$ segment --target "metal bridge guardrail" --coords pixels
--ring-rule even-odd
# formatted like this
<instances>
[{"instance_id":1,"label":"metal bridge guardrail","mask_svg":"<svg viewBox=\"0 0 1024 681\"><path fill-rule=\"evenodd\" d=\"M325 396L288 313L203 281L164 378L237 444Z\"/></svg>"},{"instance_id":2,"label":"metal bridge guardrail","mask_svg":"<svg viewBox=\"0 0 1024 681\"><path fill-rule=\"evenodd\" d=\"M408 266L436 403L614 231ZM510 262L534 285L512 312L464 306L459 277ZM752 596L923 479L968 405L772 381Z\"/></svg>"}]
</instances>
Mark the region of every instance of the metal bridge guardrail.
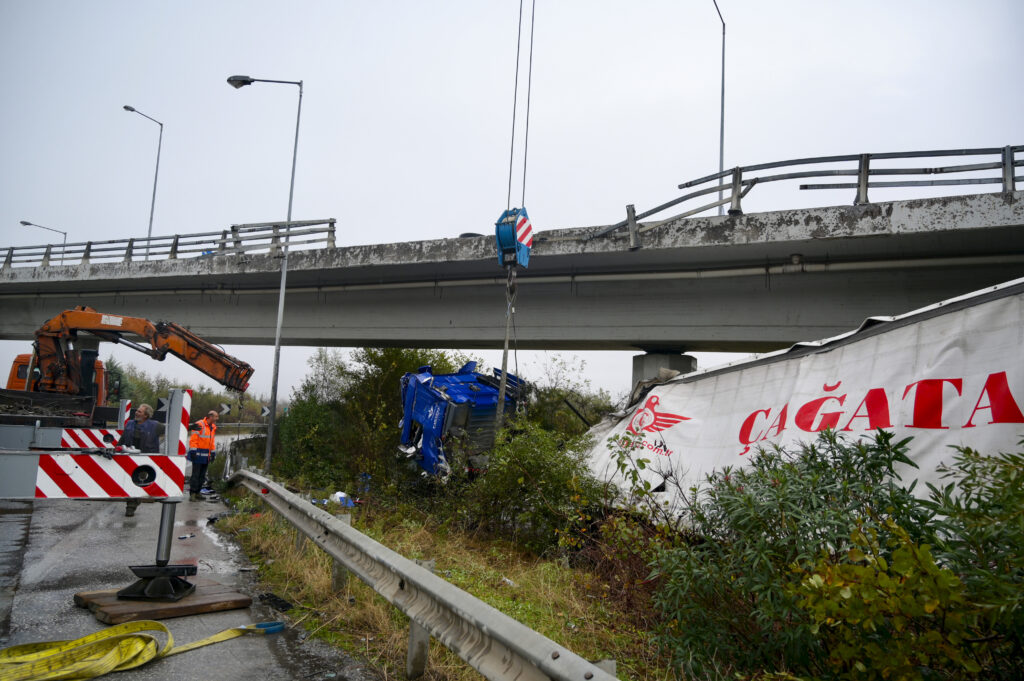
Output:
<instances>
[{"instance_id":1,"label":"metal bridge guardrail","mask_svg":"<svg viewBox=\"0 0 1024 681\"><path fill-rule=\"evenodd\" d=\"M431 572L355 530L340 520L263 477L244 470L234 474L228 482L242 485L258 495L281 516L437 640L454 652L485 677L494 681L509 679L520 681L612 681L616 677L494 608L436 576Z\"/></svg>"},{"instance_id":2,"label":"metal bridge guardrail","mask_svg":"<svg viewBox=\"0 0 1024 681\"><path fill-rule=\"evenodd\" d=\"M2 266L5 270L14 267L41 267L88 264L96 262L136 262L148 260L168 260L236 255L248 253L278 253L286 244L290 252L317 246L331 248L336 247L335 230L336 219L319 220L233 225L229 229L216 232L76 243L19 247L7 247Z\"/></svg>"},{"instance_id":3,"label":"metal bridge guardrail","mask_svg":"<svg viewBox=\"0 0 1024 681\"><path fill-rule=\"evenodd\" d=\"M636 215L633 204L626 207L627 219L598 230L587 238L598 238L628 226L631 249L639 246L638 235L672 221L687 217L729 203L729 215L742 215L741 201L757 184L786 180L842 176L856 177L856 183L800 184L800 190L837 189L856 189L854 205L867 204L869 188L1001 184L1003 192L1014 192L1017 182L1024 181L1024 176L1015 175L1016 169L1024 166L1024 160L1017 160L1016 155L1024 150L1024 145L989 148L858 154L795 159L733 168L678 185L678 189L687 189L714 182L714 185L694 191ZM978 163L933 167L887 168L871 167L872 161L921 158L956 157L961 156L988 156L996 159ZM871 181L870 177L967 173L974 173L987 170L1000 170L999 176L990 177L964 177L942 180ZM639 227L636 221L654 216L676 205L717 192L720 199L696 207L679 214ZM750 176L756 172L785 167L848 163L855 162L856 167L850 168L805 170L772 175Z\"/></svg>"}]
</instances>

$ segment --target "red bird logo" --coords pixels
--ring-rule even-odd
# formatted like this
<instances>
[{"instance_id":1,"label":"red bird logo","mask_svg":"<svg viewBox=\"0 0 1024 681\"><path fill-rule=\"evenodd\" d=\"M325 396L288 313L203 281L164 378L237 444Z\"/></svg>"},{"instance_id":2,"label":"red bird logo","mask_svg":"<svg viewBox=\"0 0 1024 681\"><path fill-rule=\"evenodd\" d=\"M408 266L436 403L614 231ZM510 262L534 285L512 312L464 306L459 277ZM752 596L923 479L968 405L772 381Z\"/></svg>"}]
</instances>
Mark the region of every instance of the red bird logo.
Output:
<instances>
[{"instance_id":1,"label":"red bird logo","mask_svg":"<svg viewBox=\"0 0 1024 681\"><path fill-rule=\"evenodd\" d=\"M637 410L627 427L628 432L638 435L642 435L644 431L653 433L665 430L684 420L690 420L689 417L665 412L659 412L656 408L659 403L659 397L655 395L649 398L643 406Z\"/></svg>"}]
</instances>

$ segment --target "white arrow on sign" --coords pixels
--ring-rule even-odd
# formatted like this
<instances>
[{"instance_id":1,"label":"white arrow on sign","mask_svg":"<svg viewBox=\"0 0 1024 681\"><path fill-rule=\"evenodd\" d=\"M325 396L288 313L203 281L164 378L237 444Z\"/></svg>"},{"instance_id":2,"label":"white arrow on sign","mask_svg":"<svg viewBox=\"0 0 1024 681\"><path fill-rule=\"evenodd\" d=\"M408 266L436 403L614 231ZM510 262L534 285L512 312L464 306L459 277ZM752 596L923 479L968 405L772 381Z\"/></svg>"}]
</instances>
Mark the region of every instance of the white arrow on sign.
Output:
<instances>
[{"instance_id":1,"label":"white arrow on sign","mask_svg":"<svg viewBox=\"0 0 1024 681\"><path fill-rule=\"evenodd\" d=\"M221 407L220 414L223 415L230 413L231 409L230 405L225 403L221 403L220 406Z\"/></svg>"},{"instance_id":2,"label":"white arrow on sign","mask_svg":"<svg viewBox=\"0 0 1024 681\"><path fill-rule=\"evenodd\" d=\"M270 411L269 407L265 406L263 406L261 412L261 417L268 417L270 413Z\"/></svg>"},{"instance_id":3,"label":"white arrow on sign","mask_svg":"<svg viewBox=\"0 0 1024 681\"><path fill-rule=\"evenodd\" d=\"M162 412L167 409L169 400L164 398L158 398L158 405L157 412Z\"/></svg>"}]
</instances>

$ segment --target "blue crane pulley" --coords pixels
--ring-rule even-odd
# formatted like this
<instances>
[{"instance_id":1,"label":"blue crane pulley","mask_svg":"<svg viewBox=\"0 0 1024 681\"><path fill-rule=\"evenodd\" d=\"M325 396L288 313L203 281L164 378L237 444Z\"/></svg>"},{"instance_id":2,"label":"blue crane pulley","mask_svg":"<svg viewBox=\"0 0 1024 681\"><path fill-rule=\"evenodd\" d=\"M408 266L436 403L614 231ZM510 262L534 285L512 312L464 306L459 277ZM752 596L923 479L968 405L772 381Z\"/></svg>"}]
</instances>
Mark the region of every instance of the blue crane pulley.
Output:
<instances>
[{"instance_id":1,"label":"blue crane pulley","mask_svg":"<svg viewBox=\"0 0 1024 681\"><path fill-rule=\"evenodd\" d=\"M533 229L525 207L509 209L503 212L495 224L496 241L499 265L508 266L518 265L524 267L528 267L529 256L533 241Z\"/></svg>"}]
</instances>

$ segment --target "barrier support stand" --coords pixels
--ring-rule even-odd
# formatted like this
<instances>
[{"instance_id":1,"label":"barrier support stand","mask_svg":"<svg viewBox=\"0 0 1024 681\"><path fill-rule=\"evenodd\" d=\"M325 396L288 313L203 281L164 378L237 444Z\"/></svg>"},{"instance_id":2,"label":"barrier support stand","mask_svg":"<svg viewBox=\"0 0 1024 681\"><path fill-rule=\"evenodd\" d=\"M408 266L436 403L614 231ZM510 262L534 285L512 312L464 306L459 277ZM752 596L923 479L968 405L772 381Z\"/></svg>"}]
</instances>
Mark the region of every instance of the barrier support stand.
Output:
<instances>
[{"instance_id":1,"label":"barrier support stand","mask_svg":"<svg viewBox=\"0 0 1024 681\"><path fill-rule=\"evenodd\" d=\"M140 579L117 593L118 599L137 600L156 600L177 601L195 592L195 585L182 578L196 574L197 570L196 565L169 565L170 553L176 507L178 500L161 500L161 516L155 565L130 566L131 571Z\"/></svg>"}]
</instances>

